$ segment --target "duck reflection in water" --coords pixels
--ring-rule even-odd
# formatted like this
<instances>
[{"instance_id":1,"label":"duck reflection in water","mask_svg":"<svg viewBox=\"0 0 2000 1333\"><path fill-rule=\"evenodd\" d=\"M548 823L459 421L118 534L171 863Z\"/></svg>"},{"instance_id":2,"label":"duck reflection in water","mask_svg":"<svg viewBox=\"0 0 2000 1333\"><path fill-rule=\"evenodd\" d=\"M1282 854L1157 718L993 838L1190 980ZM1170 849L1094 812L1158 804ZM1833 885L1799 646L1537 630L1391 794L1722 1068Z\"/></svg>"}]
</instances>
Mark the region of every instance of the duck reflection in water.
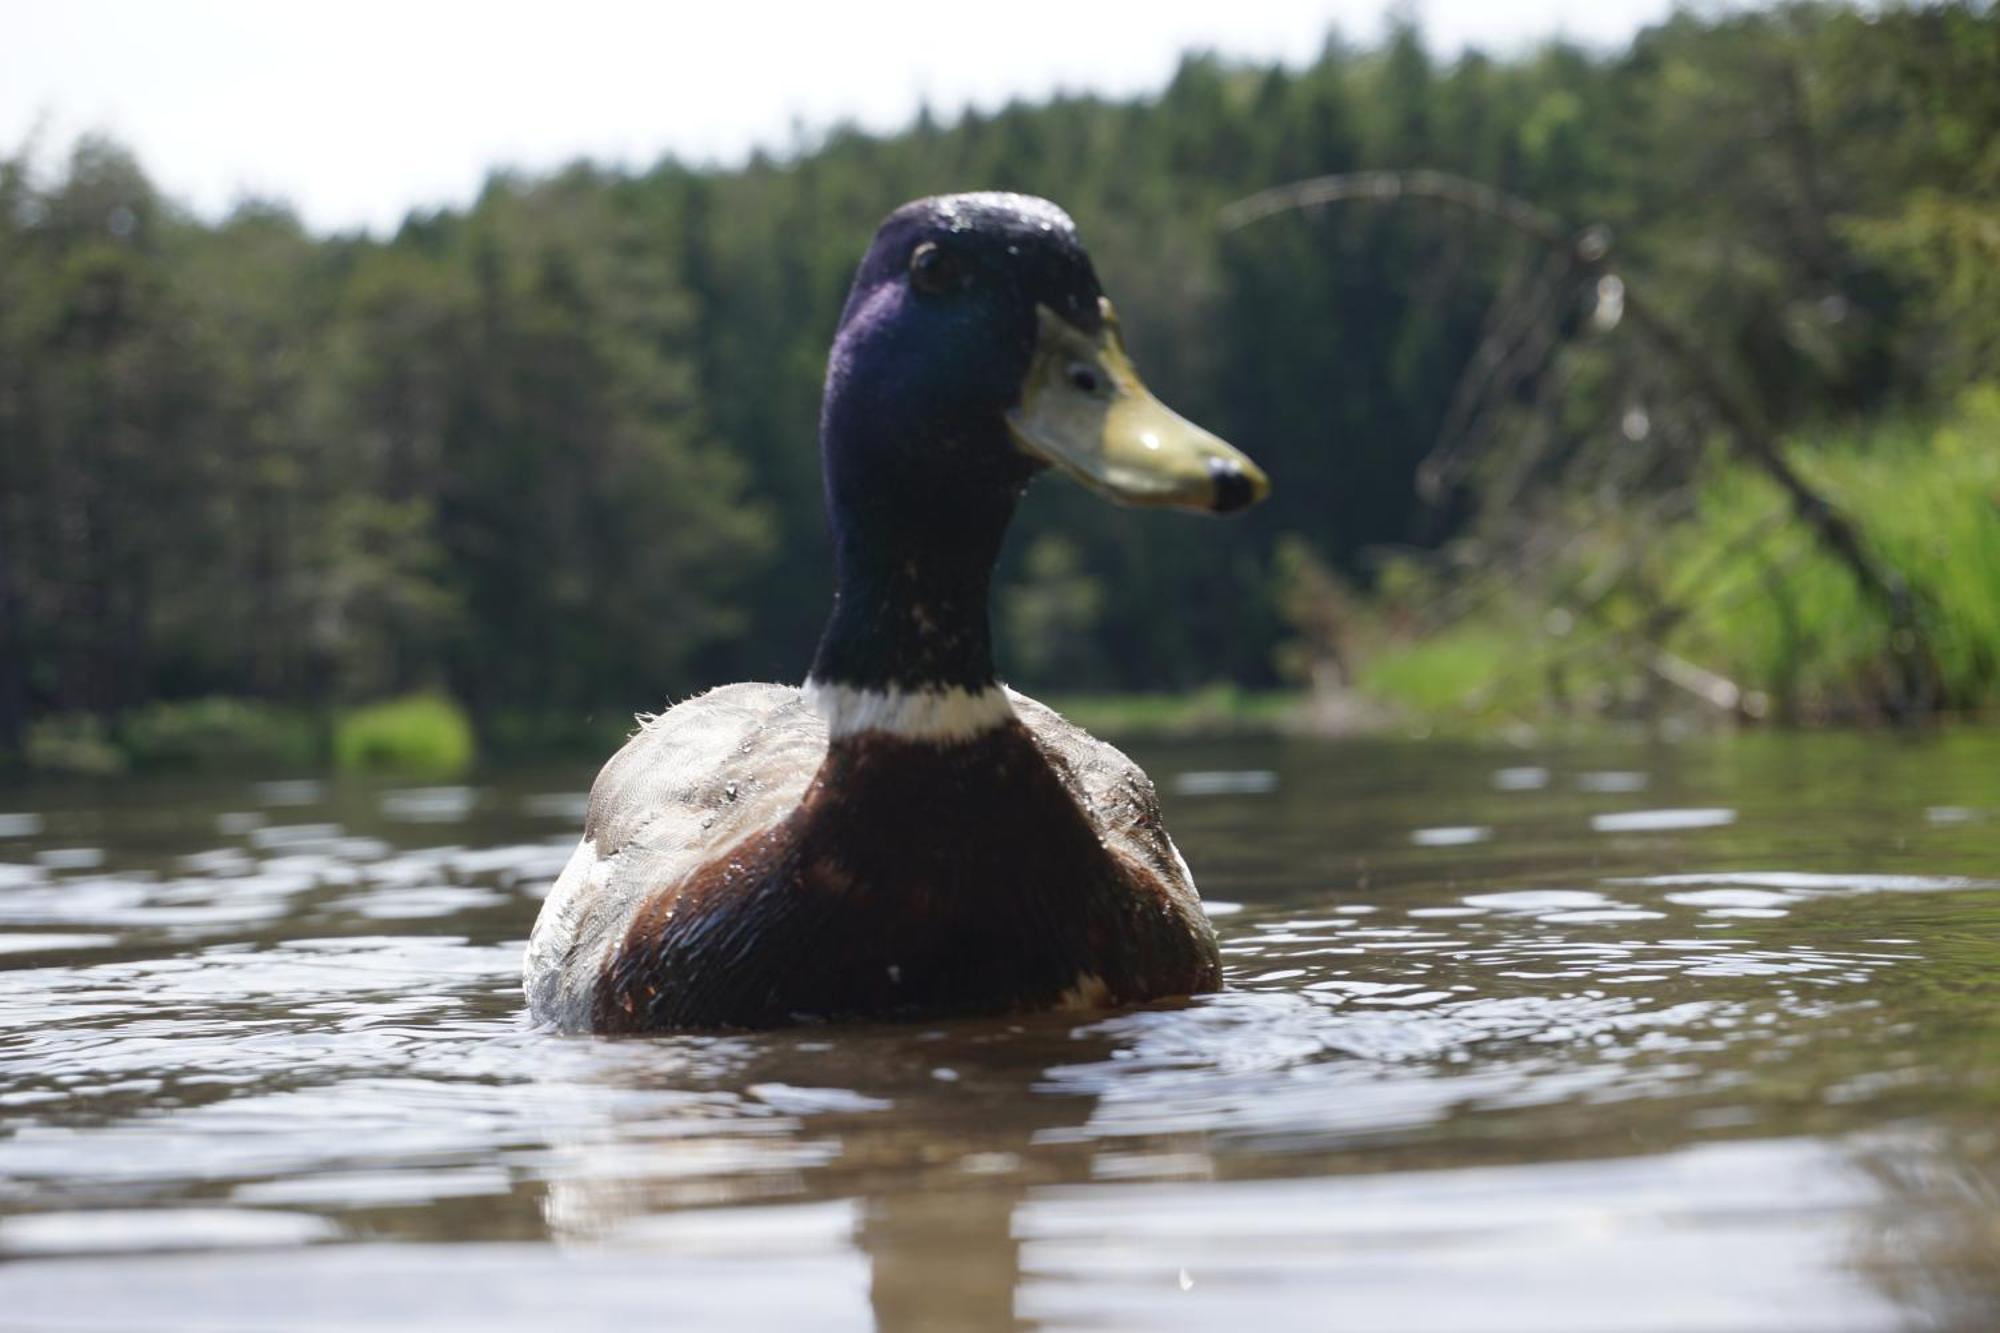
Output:
<instances>
[{"instance_id":1,"label":"duck reflection in water","mask_svg":"<svg viewBox=\"0 0 2000 1333\"><path fill-rule=\"evenodd\" d=\"M1023 1273L1016 1209L1034 1187L1089 1182L1100 1145L1087 1130L1100 1100L1096 1092L1050 1081L1052 1068L1111 1061L1123 1040L1054 1015L935 1028L860 1027L737 1038L666 1038L591 1048L603 1082L637 1095L590 1140L559 1145L561 1168L549 1187L544 1214L557 1239L704 1252L726 1225L715 1210L766 1204L797 1208L799 1231L760 1208L755 1244L761 1251L804 1244L866 1259L871 1315L879 1328L1026 1327L1015 1311ZM1203 1135L1185 1135L1154 1145L1182 1161L1201 1160Z\"/></svg>"}]
</instances>

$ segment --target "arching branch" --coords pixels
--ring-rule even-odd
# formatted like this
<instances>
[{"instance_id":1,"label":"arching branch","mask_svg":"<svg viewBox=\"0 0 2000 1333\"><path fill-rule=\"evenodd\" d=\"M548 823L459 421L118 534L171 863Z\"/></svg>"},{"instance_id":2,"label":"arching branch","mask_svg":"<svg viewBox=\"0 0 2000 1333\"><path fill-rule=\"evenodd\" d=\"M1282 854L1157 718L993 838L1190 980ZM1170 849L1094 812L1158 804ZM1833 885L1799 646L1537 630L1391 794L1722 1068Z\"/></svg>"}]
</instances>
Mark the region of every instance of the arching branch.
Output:
<instances>
[{"instance_id":1,"label":"arching branch","mask_svg":"<svg viewBox=\"0 0 2000 1333\"><path fill-rule=\"evenodd\" d=\"M1893 716L1907 721L1933 708L1931 657L1916 596L1899 570L1876 556L1853 521L1800 475L1786 456L1772 424L1755 401L1737 390L1711 358L1622 274L1616 276L1622 288L1623 316L1676 366L1684 379L1726 426L1735 452L1771 479L1822 546L1847 570L1865 596L1882 608L1890 627L1888 651L1897 668L1895 689L1886 706ZM1225 230L1237 230L1275 215L1352 201L1385 203L1412 200L1447 206L1501 224L1549 249L1582 272L1611 275L1612 236L1605 226L1571 229L1554 215L1522 199L1465 178L1433 170L1351 172L1310 179L1259 192L1228 205L1219 218Z\"/></svg>"}]
</instances>

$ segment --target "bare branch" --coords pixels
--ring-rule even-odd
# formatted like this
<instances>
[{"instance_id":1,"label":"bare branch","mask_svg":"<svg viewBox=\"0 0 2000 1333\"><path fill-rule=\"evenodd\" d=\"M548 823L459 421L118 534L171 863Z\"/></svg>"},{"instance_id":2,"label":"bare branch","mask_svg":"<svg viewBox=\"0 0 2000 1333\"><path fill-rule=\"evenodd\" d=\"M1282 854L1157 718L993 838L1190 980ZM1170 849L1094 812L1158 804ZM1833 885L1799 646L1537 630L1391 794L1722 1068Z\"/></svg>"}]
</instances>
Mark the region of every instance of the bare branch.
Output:
<instances>
[{"instance_id":1,"label":"bare branch","mask_svg":"<svg viewBox=\"0 0 2000 1333\"><path fill-rule=\"evenodd\" d=\"M1888 650L1897 667L1895 693L1884 702L1892 716L1907 720L1935 708L1932 659L1916 597L1899 570L1877 557L1849 517L1806 482L1786 456L1774 428L1757 403L1737 389L1697 343L1639 293L1622 273L1624 317L1673 362L1725 425L1736 453L1771 479L1787 497L1794 513L1848 572L1865 596L1882 607L1890 627ZM1498 222L1554 251L1583 272L1609 272L1612 235L1599 225L1573 232L1553 215L1524 200L1462 177L1432 170L1353 172L1311 179L1259 192L1228 205L1219 216L1224 229L1233 231L1278 214L1352 201L1389 202L1412 200L1440 204Z\"/></svg>"}]
</instances>

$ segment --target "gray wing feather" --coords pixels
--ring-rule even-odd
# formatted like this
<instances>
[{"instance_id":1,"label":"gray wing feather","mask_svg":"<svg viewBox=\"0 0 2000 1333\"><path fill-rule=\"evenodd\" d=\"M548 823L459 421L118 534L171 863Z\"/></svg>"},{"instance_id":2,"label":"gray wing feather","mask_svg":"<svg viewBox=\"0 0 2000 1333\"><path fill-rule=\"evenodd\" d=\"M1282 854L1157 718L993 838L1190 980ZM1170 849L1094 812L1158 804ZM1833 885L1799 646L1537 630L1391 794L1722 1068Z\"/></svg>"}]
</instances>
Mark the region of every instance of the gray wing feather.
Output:
<instances>
[{"instance_id":1,"label":"gray wing feather","mask_svg":"<svg viewBox=\"0 0 2000 1333\"><path fill-rule=\"evenodd\" d=\"M1193 910L1193 919L1202 920L1199 897L1187 865L1166 830L1155 787L1141 767L1114 746L1096 738L1030 697L1008 690L1013 706L1046 753L1060 761L1056 766L1105 843L1156 872L1172 894Z\"/></svg>"}]
</instances>

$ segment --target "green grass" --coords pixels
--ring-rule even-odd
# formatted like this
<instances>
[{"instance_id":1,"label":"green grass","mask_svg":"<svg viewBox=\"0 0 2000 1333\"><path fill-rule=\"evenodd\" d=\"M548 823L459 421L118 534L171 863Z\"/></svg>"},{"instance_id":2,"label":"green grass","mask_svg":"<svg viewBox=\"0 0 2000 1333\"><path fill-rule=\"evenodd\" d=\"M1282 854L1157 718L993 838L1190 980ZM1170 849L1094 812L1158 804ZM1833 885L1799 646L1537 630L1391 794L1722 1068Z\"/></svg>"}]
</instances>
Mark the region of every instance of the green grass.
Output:
<instances>
[{"instance_id":1,"label":"green grass","mask_svg":"<svg viewBox=\"0 0 2000 1333\"><path fill-rule=\"evenodd\" d=\"M1427 723L1542 721L1571 708L1605 713L1633 700L1648 689L1633 632L1645 609L1623 593L1606 598L1591 621L1559 635L1548 628L1555 590L1591 586L1602 563L1643 547L1649 581L1686 613L1663 642L1667 652L1734 682L1755 705L1807 721L1872 714L1885 686L1889 624L1882 608L1862 595L1851 576L1788 511L1787 499L1761 473L1736 463L1718 467L1701 485L1695 516L1653 535L1605 528L1573 543L1567 566L1541 571L1534 587L1505 575L1472 584L1474 613L1419 636L1380 636L1359 672L1363 692ZM1943 423L1896 419L1792 442L1794 461L1809 481L1851 517L1879 557L1900 571L1917 594L1942 706L1971 713L2000 708L2000 385L1974 393Z\"/></svg>"},{"instance_id":2,"label":"green grass","mask_svg":"<svg viewBox=\"0 0 2000 1333\"><path fill-rule=\"evenodd\" d=\"M1475 723L1504 721L1541 707L1544 679L1540 664L1545 655L1540 640L1506 625L1479 621L1466 621L1424 637L1370 653L1358 673L1357 686L1365 696L1379 701L1399 715L1435 721L1449 719Z\"/></svg>"},{"instance_id":3,"label":"green grass","mask_svg":"<svg viewBox=\"0 0 2000 1333\"><path fill-rule=\"evenodd\" d=\"M333 757L336 768L351 772L384 772L433 777L455 776L470 767L477 753L473 731L465 712L453 700L437 694L415 694L355 709L339 719L333 736Z\"/></svg>"},{"instance_id":4,"label":"green grass","mask_svg":"<svg viewBox=\"0 0 2000 1333\"><path fill-rule=\"evenodd\" d=\"M1901 571L1920 599L1923 627L1947 704L1965 710L1989 708L2000 702L2000 389L1987 389L1969 399L1958 416L1942 426L1887 425L1826 441L1801 455L1802 470L1855 520L1882 557ZM1766 691L1790 690L1809 706L1854 695L1879 671L1886 622L1880 609L1862 598L1845 570L1799 535L1788 536L1771 558L1786 571L1776 587L1752 554L1717 561L1717 589L1741 589L1747 596L1719 596L1688 625L1688 652ZM1704 493L1700 524L1688 537L1711 545L1780 501L1763 478L1733 470Z\"/></svg>"}]
</instances>

